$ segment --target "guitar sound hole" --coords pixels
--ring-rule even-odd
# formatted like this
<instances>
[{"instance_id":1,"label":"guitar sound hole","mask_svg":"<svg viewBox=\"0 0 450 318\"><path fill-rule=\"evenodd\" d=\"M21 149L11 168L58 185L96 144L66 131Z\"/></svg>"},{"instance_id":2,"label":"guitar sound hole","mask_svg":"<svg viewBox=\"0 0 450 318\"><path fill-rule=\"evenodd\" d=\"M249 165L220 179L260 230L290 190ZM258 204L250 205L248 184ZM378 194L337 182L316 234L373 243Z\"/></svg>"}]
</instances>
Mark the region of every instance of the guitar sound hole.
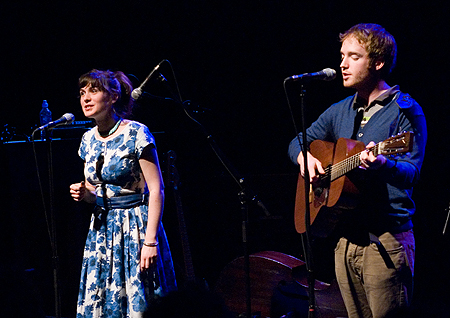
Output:
<instances>
[{"instance_id":1,"label":"guitar sound hole","mask_svg":"<svg viewBox=\"0 0 450 318\"><path fill-rule=\"evenodd\" d=\"M321 175L318 179L318 180L313 183L313 187L322 188L329 188L330 186L330 177L329 173L325 173L327 174Z\"/></svg>"},{"instance_id":2,"label":"guitar sound hole","mask_svg":"<svg viewBox=\"0 0 450 318\"><path fill-rule=\"evenodd\" d=\"M318 187L314 189L314 193L315 197L320 197L322 194L324 190L322 187Z\"/></svg>"},{"instance_id":3,"label":"guitar sound hole","mask_svg":"<svg viewBox=\"0 0 450 318\"><path fill-rule=\"evenodd\" d=\"M319 204L320 205L325 203L327 199L328 195L328 191L330 183L330 179L328 175L324 175L319 178L313 185L313 189L315 200L315 205Z\"/></svg>"},{"instance_id":4,"label":"guitar sound hole","mask_svg":"<svg viewBox=\"0 0 450 318\"><path fill-rule=\"evenodd\" d=\"M328 196L328 188L318 187L316 189L315 187L313 191L314 193L314 206L317 207L321 206L321 205L325 204L326 201Z\"/></svg>"}]
</instances>

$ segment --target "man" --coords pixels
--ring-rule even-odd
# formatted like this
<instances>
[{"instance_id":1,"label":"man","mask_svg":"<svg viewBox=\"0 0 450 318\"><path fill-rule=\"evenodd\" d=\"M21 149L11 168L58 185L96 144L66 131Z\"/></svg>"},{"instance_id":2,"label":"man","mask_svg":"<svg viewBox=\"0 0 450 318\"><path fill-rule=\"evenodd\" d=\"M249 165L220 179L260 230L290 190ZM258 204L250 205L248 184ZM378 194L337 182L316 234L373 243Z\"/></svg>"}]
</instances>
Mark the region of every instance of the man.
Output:
<instances>
[{"instance_id":1,"label":"man","mask_svg":"<svg viewBox=\"0 0 450 318\"><path fill-rule=\"evenodd\" d=\"M335 272L340 289L349 317L395 317L410 304L414 269L414 252L415 246L411 218L416 208L411 197L413 185L418 181L426 144L426 123L421 107L407 94L402 93L397 86L390 87L386 80L396 62L396 44L394 38L381 25L371 24L357 24L341 35L341 69L344 87L354 88L357 93L331 106L307 129L308 146L314 139L335 142L342 137L359 140L368 146L360 155L361 166L351 172L348 176L359 189L358 201L354 209L342 211L341 220L337 229L340 238L335 250ZM388 157L374 154L369 148L379 142L404 131L414 131L414 143L412 152L407 156ZM320 162L308 152L308 172L312 183L316 182L319 175L325 173L324 168ZM304 160L298 140L296 137L289 146L289 154L292 161L300 165L300 172L304 174Z\"/></svg>"}]
</instances>

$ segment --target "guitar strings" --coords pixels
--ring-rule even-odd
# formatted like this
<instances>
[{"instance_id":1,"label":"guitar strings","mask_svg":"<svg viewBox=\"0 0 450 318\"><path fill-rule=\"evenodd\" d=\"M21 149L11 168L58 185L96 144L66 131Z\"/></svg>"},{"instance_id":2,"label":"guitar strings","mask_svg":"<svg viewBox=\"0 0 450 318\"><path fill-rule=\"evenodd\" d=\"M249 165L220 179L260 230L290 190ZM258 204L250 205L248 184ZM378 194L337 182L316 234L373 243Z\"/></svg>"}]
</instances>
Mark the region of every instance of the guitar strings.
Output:
<instances>
[{"instance_id":1,"label":"guitar strings","mask_svg":"<svg viewBox=\"0 0 450 318\"><path fill-rule=\"evenodd\" d=\"M361 165L360 156L361 152L358 153L347 158L336 164L327 166L324 170L325 170L325 174L319 176L319 179L323 181L324 180L329 179L329 182L333 181L344 175L346 173ZM409 139L412 138L409 136L413 133L409 132L405 137L406 132L402 133L404 134L399 134L395 140L398 140L399 135L403 143L402 148L410 147ZM370 148L366 149L373 152L376 157L380 153L380 148L383 143L387 143L394 138L390 138L377 144ZM394 151L391 153L397 153L400 151Z\"/></svg>"},{"instance_id":2,"label":"guitar strings","mask_svg":"<svg viewBox=\"0 0 450 318\"><path fill-rule=\"evenodd\" d=\"M325 179L330 178L330 181L333 181L350 171L357 167L361 165L360 156L361 152L358 153L347 158L333 165L331 165L325 168L325 172L324 176L321 176L320 179ZM378 154L380 142L368 150L373 151L375 156Z\"/></svg>"}]
</instances>

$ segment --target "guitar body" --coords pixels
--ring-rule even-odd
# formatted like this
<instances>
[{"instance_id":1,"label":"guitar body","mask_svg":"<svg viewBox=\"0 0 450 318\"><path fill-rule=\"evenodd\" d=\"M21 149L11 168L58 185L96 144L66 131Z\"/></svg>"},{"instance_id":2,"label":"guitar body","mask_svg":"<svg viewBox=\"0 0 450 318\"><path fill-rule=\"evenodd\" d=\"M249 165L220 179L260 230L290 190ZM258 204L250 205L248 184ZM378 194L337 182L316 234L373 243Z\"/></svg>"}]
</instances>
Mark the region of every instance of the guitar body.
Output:
<instances>
[{"instance_id":1,"label":"guitar body","mask_svg":"<svg viewBox=\"0 0 450 318\"><path fill-rule=\"evenodd\" d=\"M309 194L309 202L305 202L305 181L301 174L299 174L297 185L296 199L295 204L295 226L298 233L304 233L306 230L305 216L306 204L309 204L310 212L310 222L311 226L316 220L321 224L315 224L314 233L317 236L327 236L337 222L336 218L340 212L337 208L342 209L351 208L354 202L353 198L359 192L346 175L344 175L334 180L323 180L312 185L312 193ZM344 138L340 138L336 144L320 140L313 141L310 146L310 153L321 162L324 168L338 164L346 159L359 153L365 149L365 144L359 141ZM325 214L320 217L319 214Z\"/></svg>"}]
</instances>

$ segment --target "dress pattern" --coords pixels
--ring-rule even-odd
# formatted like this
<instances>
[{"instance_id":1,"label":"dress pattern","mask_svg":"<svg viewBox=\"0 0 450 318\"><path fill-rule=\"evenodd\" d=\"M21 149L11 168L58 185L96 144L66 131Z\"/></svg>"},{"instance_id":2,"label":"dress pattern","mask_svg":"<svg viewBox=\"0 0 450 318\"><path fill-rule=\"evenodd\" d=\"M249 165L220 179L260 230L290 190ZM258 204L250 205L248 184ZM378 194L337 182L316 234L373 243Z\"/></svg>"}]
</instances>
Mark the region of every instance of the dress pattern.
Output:
<instances>
[{"instance_id":1,"label":"dress pattern","mask_svg":"<svg viewBox=\"0 0 450 318\"><path fill-rule=\"evenodd\" d=\"M152 271L140 272L139 262L141 245L144 241L148 217L148 204L144 204L128 209L109 209L98 226L98 219L93 214L84 251L77 308L77 318L106 317L127 317L134 318L142 317L150 300L155 297L162 296L177 288L171 255L164 229L161 222L158 234L158 256L157 264ZM119 135L112 138L99 139L96 126L84 134L79 149L79 155L85 162L84 176L96 188L97 197L105 195L109 198L131 194L143 194L148 192L138 161L145 147L155 147L155 140L146 126L134 121L129 121Z\"/></svg>"}]
</instances>

